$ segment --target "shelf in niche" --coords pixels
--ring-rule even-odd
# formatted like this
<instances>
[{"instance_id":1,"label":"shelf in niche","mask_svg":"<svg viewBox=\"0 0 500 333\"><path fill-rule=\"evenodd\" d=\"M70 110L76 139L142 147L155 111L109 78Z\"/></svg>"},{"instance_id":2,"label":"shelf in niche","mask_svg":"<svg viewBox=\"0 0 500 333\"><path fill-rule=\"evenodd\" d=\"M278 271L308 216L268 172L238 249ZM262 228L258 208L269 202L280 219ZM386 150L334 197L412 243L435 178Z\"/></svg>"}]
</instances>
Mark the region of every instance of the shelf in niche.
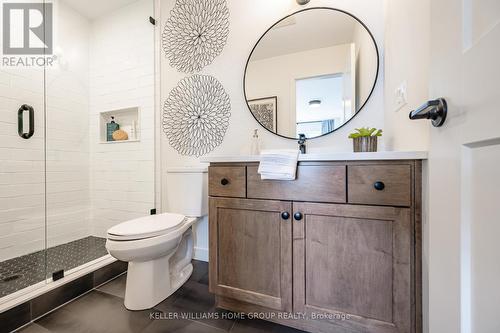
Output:
<instances>
[{"instance_id":1,"label":"shelf in niche","mask_svg":"<svg viewBox=\"0 0 500 333\"><path fill-rule=\"evenodd\" d=\"M99 114L100 134L99 142L102 144L111 144L133 142L139 142L140 140L141 131L139 111L139 107L129 107L131 108L126 108L100 112ZM128 140L114 141L107 141L107 125L111 120L111 116L115 116L114 117L115 122L119 124L119 128L127 132L129 138Z\"/></svg>"},{"instance_id":2,"label":"shelf in niche","mask_svg":"<svg viewBox=\"0 0 500 333\"><path fill-rule=\"evenodd\" d=\"M100 141L100 144L114 144L125 143L129 143L140 142L140 140L136 139L132 140L128 140L114 141Z\"/></svg>"}]
</instances>

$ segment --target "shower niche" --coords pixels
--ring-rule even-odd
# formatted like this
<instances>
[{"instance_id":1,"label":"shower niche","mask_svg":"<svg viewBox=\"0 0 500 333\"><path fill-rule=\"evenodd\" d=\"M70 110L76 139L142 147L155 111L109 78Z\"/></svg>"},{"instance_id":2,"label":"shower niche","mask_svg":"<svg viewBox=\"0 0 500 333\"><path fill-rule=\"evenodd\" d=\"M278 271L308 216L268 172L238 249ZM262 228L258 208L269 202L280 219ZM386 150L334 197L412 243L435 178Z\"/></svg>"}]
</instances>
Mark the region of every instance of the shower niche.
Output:
<instances>
[{"instance_id":1,"label":"shower niche","mask_svg":"<svg viewBox=\"0 0 500 333\"><path fill-rule=\"evenodd\" d=\"M141 134L139 107L132 107L128 108L120 109L115 110L100 112L99 116L100 132L100 138L99 136L100 143L107 144L130 142L139 142ZM115 128L121 132L117 139L112 139L112 133ZM112 121L116 122L114 126L108 126Z\"/></svg>"}]
</instances>

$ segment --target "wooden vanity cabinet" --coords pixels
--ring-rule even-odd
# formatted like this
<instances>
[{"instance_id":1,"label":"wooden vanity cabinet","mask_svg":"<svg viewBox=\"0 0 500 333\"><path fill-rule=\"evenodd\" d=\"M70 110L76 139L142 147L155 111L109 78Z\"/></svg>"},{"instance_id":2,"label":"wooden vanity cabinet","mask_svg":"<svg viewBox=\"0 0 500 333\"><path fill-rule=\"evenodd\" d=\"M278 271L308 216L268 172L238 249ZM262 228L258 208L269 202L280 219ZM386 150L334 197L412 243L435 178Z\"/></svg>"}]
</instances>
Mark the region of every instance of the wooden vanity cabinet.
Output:
<instances>
[{"instance_id":1,"label":"wooden vanity cabinet","mask_svg":"<svg viewBox=\"0 0 500 333\"><path fill-rule=\"evenodd\" d=\"M300 163L296 181L262 181L256 174L256 163L214 164L209 168L210 186L218 185L223 177L225 185L234 184L243 188L231 190L235 193L246 193L246 199L211 195L209 219L210 247L210 291L215 293L219 307L238 312L262 312L275 314L269 320L311 332L341 332L400 333L421 332L421 243L420 199L421 160L400 161L318 162ZM304 315L308 318L286 318L282 315L289 312ZM242 168L245 168L246 182L241 181ZM237 181L231 181L230 174L236 175ZM233 168L239 172L221 172Z\"/></svg>"},{"instance_id":2,"label":"wooden vanity cabinet","mask_svg":"<svg viewBox=\"0 0 500 333\"><path fill-rule=\"evenodd\" d=\"M291 212L292 203L284 201L279 201L226 198L210 198L209 207L210 261L209 282L210 291L217 295L244 301L279 311L292 311L292 226L291 219L285 220L281 216L283 212Z\"/></svg>"},{"instance_id":3,"label":"wooden vanity cabinet","mask_svg":"<svg viewBox=\"0 0 500 333\"><path fill-rule=\"evenodd\" d=\"M405 208L305 203L293 203L293 209L303 215L302 220L293 220L293 302L295 311L334 317L336 313L348 314L352 317L348 320L331 320L332 325L344 327L347 332L411 332L411 240L412 236L410 210Z\"/></svg>"}]
</instances>

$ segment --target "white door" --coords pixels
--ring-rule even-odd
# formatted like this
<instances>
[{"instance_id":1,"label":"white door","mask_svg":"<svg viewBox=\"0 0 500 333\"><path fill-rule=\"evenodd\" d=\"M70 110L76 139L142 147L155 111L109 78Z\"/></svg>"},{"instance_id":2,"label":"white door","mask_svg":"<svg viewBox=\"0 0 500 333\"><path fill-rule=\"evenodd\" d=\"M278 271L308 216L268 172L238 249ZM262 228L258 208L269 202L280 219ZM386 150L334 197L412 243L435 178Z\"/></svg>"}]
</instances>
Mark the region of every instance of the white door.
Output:
<instances>
[{"instance_id":1,"label":"white door","mask_svg":"<svg viewBox=\"0 0 500 333\"><path fill-rule=\"evenodd\" d=\"M448 101L449 109L448 119L442 128L432 128L430 144L428 196L428 256L423 263L428 263L429 274L428 325L430 333L453 333L457 332L490 333L500 332L500 23L500 0L431 0L431 41L430 95L435 98L444 97Z\"/></svg>"}]
</instances>

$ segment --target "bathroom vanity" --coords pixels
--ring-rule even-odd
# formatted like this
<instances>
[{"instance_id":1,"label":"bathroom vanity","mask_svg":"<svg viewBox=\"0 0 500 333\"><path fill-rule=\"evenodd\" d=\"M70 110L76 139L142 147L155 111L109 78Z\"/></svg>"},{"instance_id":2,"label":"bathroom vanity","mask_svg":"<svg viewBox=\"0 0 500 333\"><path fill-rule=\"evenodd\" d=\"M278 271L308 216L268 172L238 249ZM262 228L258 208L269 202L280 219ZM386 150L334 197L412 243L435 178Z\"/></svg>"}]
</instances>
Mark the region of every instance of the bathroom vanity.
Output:
<instances>
[{"instance_id":1,"label":"bathroom vanity","mask_svg":"<svg viewBox=\"0 0 500 333\"><path fill-rule=\"evenodd\" d=\"M238 312L257 314L257 317L311 332L360 333L417 333L422 331L421 306L421 190L422 160L427 158L425 153L399 152L372 153L300 154L296 180L290 181L262 180L258 172L259 156L210 157L201 160L210 163L209 172L209 289L216 297L218 307ZM326 7L310 7L288 15L269 28L256 43L249 56L243 77L244 92L249 111L262 128L277 136L298 140L301 150L305 152L305 141L329 134L346 125L363 110L377 84L380 60L377 43L367 25L353 15L343 10Z\"/></svg>"},{"instance_id":2,"label":"bathroom vanity","mask_svg":"<svg viewBox=\"0 0 500 333\"><path fill-rule=\"evenodd\" d=\"M237 312L266 314L265 319L311 332L421 332L421 191L422 161L427 154L416 152L383 152L379 153L354 153L321 155L300 155L296 181L261 180L258 172L258 156L235 156L206 158L205 162L210 162L209 177L210 291L216 295L218 307Z\"/></svg>"}]
</instances>

